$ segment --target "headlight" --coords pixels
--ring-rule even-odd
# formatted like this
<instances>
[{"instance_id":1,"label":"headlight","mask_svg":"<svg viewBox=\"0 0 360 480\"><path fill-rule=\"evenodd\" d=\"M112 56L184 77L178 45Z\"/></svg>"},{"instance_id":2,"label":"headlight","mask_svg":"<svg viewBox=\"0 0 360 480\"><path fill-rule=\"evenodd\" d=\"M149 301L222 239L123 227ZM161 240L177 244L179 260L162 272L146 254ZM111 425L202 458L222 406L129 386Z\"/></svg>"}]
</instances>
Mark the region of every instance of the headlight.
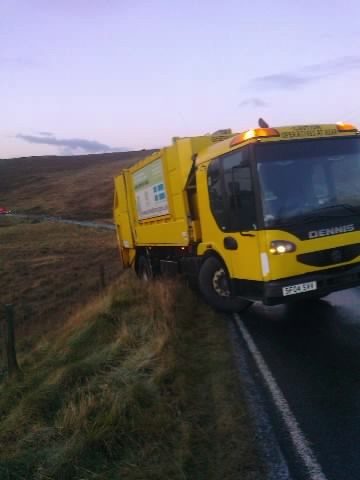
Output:
<instances>
[{"instance_id":1,"label":"headlight","mask_svg":"<svg viewBox=\"0 0 360 480\"><path fill-rule=\"evenodd\" d=\"M270 253L274 254L274 255L287 253L296 251L296 245L293 243L289 241L281 240L273 240L275 241L271 241L270 246L270 250L269 248Z\"/></svg>"}]
</instances>

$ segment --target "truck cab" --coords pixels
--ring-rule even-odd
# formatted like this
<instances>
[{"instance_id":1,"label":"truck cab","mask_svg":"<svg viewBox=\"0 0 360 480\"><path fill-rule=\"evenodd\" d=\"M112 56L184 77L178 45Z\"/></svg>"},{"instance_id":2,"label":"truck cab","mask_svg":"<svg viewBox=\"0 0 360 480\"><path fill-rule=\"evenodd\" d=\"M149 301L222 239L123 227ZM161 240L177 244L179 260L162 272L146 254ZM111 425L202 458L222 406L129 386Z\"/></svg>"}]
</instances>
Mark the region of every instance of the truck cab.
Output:
<instances>
[{"instance_id":1,"label":"truck cab","mask_svg":"<svg viewBox=\"0 0 360 480\"><path fill-rule=\"evenodd\" d=\"M223 266L212 274L214 289L231 308L231 297L240 297L252 302L258 300L269 305L288 302L301 297L322 297L333 291L360 285L360 138L358 130L352 125L339 124L255 129L233 137L224 152L224 141L198 156L199 212L210 211L210 215L200 215L203 242L198 247L199 256L214 255ZM205 293L210 299L214 292L205 289Z\"/></svg>"}]
</instances>

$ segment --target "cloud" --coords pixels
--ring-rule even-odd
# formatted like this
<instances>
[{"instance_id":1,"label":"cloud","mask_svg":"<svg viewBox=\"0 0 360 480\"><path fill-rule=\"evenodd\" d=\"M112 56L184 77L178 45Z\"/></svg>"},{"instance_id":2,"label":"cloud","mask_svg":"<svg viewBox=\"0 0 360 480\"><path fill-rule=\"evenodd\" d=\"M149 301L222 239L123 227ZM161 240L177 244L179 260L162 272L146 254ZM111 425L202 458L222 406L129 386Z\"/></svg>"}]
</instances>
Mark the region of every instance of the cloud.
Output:
<instances>
[{"instance_id":1,"label":"cloud","mask_svg":"<svg viewBox=\"0 0 360 480\"><path fill-rule=\"evenodd\" d=\"M252 87L268 89L295 89L320 80L326 78L332 77L353 71L360 70L360 56L346 56L325 62L306 66L300 69L296 72L285 72L277 74L272 74L254 78L250 83Z\"/></svg>"},{"instance_id":2,"label":"cloud","mask_svg":"<svg viewBox=\"0 0 360 480\"><path fill-rule=\"evenodd\" d=\"M51 132L41 131L43 132L39 132L39 135L44 136L51 136L51 137L55 135Z\"/></svg>"},{"instance_id":3,"label":"cloud","mask_svg":"<svg viewBox=\"0 0 360 480\"><path fill-rule=\"evenodd\" d=\"M327 77L345 73L351 71L360 69L360 56L344 56L336 59L321 63L307 66L302 69L304 74L325 77Z\"/></svg>"},{"instance_id":4,"label":"cloud","mask_svg":"<svg viewBox=\"0 0 360 480\"><path fill-rule=\"evenodd\" d=\"M122 148L115 148L99 142L95 140L80 139L78 138L62 139L58 138L53 134L49 132L40 132L40 136L31 135L17 134L16 137L29 143L47 145L59 147L61 154L68 155L86 153L102 153L118 151L125 151L128 149Z\"/></svg>"},{"instance_id":5,"label":"cloud","mask_svg":"<svg viewBox=\"0 0 360 480\"><path fill-rule=\"evenodd\" d=\"M244 107L248 106L257 108L260 107L267 107L268 105L268 103L261 99L256 97L252 97L254 98L248 98L241 101L238 105L240 107Z\"/></svg>"},{"instance_id":6,"label":"cloud","mask_svg":"<svg viewBox=\"0 0 360 480\"><path fill-rule=\"evenodd\" d=\"M304 85L311 82L312 80L308 78L297 75L291 74L274 74L256 78L252 81L252 85L259 88L276 89L284 89L282 88L291 89L296 88Z\"/></svg>"}]
</instances>

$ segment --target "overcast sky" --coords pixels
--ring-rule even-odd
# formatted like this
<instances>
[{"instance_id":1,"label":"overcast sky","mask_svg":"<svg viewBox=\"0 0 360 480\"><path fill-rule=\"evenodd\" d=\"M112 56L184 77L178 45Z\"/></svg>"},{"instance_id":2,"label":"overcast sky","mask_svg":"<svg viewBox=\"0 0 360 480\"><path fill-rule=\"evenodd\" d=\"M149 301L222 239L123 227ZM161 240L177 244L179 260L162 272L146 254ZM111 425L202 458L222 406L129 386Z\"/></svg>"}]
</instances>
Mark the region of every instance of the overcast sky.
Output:
<instances>
[{"instance_id":1,"label":"overcast sky","mask_svg":"<svg viewBox=\"0 0 360 480\"><path fill-rule=\"evenodd\" d=\"M0 0L0 83L1 110L0 125L0 158L31 155L64 154L158 147L168 144L173 136L201 135L224 127L239 131L256 126L258 117L262 116L272 125L346 121L360 122L360 2L352 0L343 3L332 0L325 2L279 0L275 1L207 0Z\"/></svg>"}]
</instances>

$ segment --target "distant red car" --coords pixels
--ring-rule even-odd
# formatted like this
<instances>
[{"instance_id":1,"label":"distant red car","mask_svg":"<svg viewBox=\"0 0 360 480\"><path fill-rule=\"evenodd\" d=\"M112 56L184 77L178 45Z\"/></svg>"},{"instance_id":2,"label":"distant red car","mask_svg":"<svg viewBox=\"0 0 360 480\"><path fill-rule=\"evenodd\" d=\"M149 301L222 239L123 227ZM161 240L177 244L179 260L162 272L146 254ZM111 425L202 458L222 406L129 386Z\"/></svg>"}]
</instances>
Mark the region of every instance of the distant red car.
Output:
<instances>
[{"instance_id":1,"label":"distant red car","mask_svg":"<svg viewBox=\"0 0 360 480\"><path fill-rule=\"evenodd\" d=\"M0 207L0 215L4 214L8 214L12 212L11 211L5 208Z\"/></svg>"}]
</instances>

